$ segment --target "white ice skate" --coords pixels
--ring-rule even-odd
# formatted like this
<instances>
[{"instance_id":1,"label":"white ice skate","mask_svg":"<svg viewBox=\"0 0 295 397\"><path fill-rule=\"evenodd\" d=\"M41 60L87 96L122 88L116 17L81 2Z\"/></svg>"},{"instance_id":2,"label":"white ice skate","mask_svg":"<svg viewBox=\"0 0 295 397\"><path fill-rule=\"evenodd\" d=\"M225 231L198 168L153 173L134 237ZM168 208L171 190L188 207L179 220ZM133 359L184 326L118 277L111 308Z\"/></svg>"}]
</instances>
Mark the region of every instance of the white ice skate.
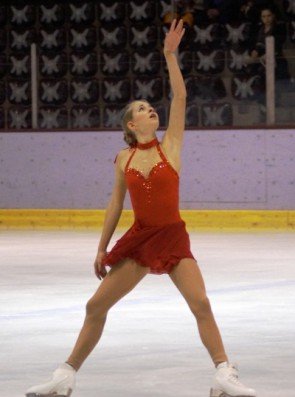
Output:
<instances>
[{"instance_id":1,"label":"white ice skate","mask_svg":"<svg viewBox=\"0 0 295 397\"><path fill-rule=\"evenodd\" d=\"M256 391L243 385L238 379L238 368L236 364L232 364L224 362L217 366L217 370L213 380L213 386L210 391L210 397L256 397Z\"/></svg>"},{"instance_id":2,"label":"white ice skate","mask_svg":"<svg viewBox=\"0 0 295 397\"><path fill-rule=\"evenodd\" d=\"M53 373L52 378L48 381L42 384L37 385L30 388L26 391L26 397L69 397L74 389L76 381L75 378L76 370L67 363L62 363Z\"/></svg>"}]
</instances>

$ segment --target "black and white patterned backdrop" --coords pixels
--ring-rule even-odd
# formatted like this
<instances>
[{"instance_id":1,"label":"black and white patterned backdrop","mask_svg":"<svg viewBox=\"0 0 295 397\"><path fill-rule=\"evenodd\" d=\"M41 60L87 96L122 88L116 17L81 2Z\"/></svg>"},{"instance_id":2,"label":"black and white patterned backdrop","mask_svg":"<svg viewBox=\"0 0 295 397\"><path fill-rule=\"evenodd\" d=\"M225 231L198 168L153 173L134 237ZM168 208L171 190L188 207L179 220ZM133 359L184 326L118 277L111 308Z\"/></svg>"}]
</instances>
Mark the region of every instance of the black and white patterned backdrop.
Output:
<instances>
[{"instance_id":1,"label":"black and white patterned backdrop","mask_svg":"<svg viewBox=\"0 0 295 397\"><path fill-rule=\"evenodd\" d=\"M115 129L120 127L121 110L130 100L142 98L149 100L159 111L161 127L166 125L169 112L170 92L167 71L162 53L162 45L166 27L162 18L171 8L170 0L134 0L129 2L113 0L91 1L55 1L49 0L33 1L15 0L0 6L0 129L31 129L31 117L30 44L37 43L38 75L38 124L40 129L51 130L62 129ZM252 110L260 105L264 90L264 80L247 64L248 46L253 26L248 22L242 22L221 24L216 23L196 24L187 30L185 39L179 52L179 60L188 88L187 127L207 127L226 126L263 121L263 116ZM294 47L294 1L288 0L283 3L289 19L284 22L288 36L285 42Z\"/></svg>"}]
</instances>

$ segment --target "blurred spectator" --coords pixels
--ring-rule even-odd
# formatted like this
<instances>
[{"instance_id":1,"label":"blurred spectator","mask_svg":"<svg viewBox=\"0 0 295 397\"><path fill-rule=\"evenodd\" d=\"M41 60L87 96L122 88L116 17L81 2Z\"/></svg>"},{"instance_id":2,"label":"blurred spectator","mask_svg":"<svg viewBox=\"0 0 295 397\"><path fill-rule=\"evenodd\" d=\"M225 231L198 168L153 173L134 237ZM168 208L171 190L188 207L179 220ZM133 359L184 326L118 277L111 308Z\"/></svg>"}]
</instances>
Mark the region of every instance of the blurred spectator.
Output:
<instances>
[{"instance_id":1,"label":"blurred spectator","mask_svg":"<svg viewBox=\"0 0 295 397\"><path fill-rule=\"evenodd\" d=\"M187 27L192 27L194 24L194 14L198 9L202 9L203 7L203 0L175 0L174 3L175 7L174 11L170 11L165 14L163 18L164 25L165 24L170 25L172 22L174 18L182 18L184 23Z\"/></svg>"},{"instance_id":2,"label":"blurred spectator","mask_svg":"<svg viewBox=\"0 0 295 397\"><path fill-rule=\"evenodd\" d=\"M283 10L282 6L281 1L272 0L241 0L241 6L240 11L242 20L246 22L250 22L256 25L260 22L261 18L261 11L266 8L271 7L274 11L278 19L280 20L283 14Z\"/></svg>"},{"instance_id":3,"label":"blurred spectator","mask_svg":"<svg viewBox=\"0 0 295 397\"><path fill-rule=\"evenodd\" d=\"M283 45L286 39L286 27L284 23L278 23L274 8L272 7L264 7L261 11L261 20L262 24L258 32L255 45L251 52L251 58L254 60L261 61L265 62L265 58L266 46L265 41L267 36L273 36L275 41L275 54L276 66L275 71L276 79L289 79L288 64L286 60L283 55Z\"/></svg>"},{"instance_id":4,"label":"blurred spectator","mask_svg":"<svg viewBox=\"0 0 295 397\"><path fill-rule=\"evenodd\" d=\"M260 12L261 14L260 8L261 4L261 0L243 0L245 1L242 1L240 12L241 11L242 20L246 22L250 22L254 24L258 24L260 20Z\"/></svg>"},{"instance_id":5,"label":"blurred spectator","mask_svg":"<svg viewBox=\"0 0 295 397\"><path fill-rule=\"evenodd\" d=\"M209 22L216 22L224 24L235 22L239 21L240 11L240 0L204 0L204 6Z\"/></svg>"},{"instance_id":6,"label":"blurred spectator","mask_svg":"<svg viewBox=\"0 0 295 397\"><path fill-rule=\"evenodd\" d=\"M194 3L194 16L195 24L199 26L205 23L203 22L206 21L207 17L207 16L205 8L204 0L195 0Z\"/></svg>"}]
</instances>

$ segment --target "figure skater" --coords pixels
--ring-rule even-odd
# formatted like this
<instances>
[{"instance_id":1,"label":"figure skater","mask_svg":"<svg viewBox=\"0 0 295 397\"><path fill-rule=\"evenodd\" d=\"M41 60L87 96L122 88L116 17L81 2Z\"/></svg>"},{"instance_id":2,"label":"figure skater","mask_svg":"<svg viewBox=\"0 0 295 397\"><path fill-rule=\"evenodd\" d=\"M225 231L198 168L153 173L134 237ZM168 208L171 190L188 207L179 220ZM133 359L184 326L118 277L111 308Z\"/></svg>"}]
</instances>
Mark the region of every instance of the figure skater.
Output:
<instances>
[{"instance_id":1,"label":"figure skater","mask_svg":"<svg viewBox=\"0 0 295 397\"><path fill-rule=\"evenodd\" d=\"M218 328L213 315L201 273L196 260L190 250L189 236L179 212L179 183L180 161L184 132L186 97L186 89L175 54L184 33L183 22L174 20L164 42L164 54L167 64L173 95L170 112L169 124L162 141L158 141L155 133L159 125L158 115L153 107L144 100L136 100L127 106L123 119L125 134L124 139L130 146L118 153L115 160L115 183L110 201L107 209L96 259L94 263L95 274L102 281L98 289L86 304L86 317L74 348L67 360L60 364L49 381L31 388L26 392L26 397L69 397L74 389L76 381L76 373L101 337L109 309L136 286L148 273L157 274L167 273L186 301L196 320L201 339L207 349L216 368L210 392L211 397L251 397L256 396L255 390L246 387L239 381L237 367L229 363ZM134 224L116 243L110 252L105 251L120 217L127 187L129 190L135 217ZM109 272L105 271L107 265L111 268Z\"/></svg>"}]
</instances>

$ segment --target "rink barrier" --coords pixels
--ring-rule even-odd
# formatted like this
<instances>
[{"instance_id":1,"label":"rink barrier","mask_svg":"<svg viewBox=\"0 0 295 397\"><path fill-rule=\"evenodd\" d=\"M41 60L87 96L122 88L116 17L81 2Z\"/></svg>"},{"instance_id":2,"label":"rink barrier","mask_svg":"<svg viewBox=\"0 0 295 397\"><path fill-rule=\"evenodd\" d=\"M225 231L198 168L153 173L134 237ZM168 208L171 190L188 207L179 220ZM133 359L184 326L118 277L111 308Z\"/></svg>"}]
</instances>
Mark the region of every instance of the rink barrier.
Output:
<instances>
[{"instance_id":1,"label":"rink barrier","mask_svg":"<svg viewBox=\"0 0 295 397\"><path fill-rule=\"evenodd\" d=\"M182 219L186 222L186 226L188 230L274 230L295 230L295 210L180 210ZM0 209L0 229L23 230L21 229L34 230L63 229L83 229L81 230L101 229L103 225L105 214L105 210L85 209ZM132 224L134 219L132 210L123 210L117 228L122 229L128 229Z\"/></svg>"}]
</instances>

